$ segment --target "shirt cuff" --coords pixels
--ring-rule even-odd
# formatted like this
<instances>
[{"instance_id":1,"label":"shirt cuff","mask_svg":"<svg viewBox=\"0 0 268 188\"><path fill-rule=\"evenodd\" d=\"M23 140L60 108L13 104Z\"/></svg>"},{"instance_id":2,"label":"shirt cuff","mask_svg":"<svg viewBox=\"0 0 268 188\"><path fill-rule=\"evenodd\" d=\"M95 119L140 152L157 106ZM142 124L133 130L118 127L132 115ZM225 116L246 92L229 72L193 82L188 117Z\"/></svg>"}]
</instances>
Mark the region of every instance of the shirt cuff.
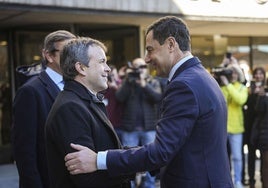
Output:
<instances>
[{"instance_id":1,"label":"shirt cuff","mask_svg":"<svg viewBox=\"0 0 268 188\"><path fill-rule=\"evenodd\" d=\"M100 170L105 170L107 169L106 160L107 155L108 151L101 151L103 152L98 152L97 157L97 169Z\"/></svg>"}]
</instances>

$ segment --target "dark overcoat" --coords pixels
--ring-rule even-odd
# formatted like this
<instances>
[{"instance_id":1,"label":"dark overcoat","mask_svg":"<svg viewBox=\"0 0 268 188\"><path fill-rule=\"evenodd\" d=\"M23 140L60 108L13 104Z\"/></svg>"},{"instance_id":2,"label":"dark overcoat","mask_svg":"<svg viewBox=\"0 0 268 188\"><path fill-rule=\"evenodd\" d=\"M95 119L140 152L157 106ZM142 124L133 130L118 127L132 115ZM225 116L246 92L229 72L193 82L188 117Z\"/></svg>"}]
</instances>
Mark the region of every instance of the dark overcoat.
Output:
<instances>
[{"instance_id":1,"label":"dark overcoat","mask_svg":"<svg viewBox=\"0 0 268 188\"><path fill-rule=\"evenodd\" d=\"M13 116L12 139L13 154L19 173L19 182L20 188L49 188L49 182L47 166L47 160L45 151L44 132L44 128L47 116L56 97L60 91L58 87L51 79L45 71L43 71L37 76L32 78L21 87L17 91L13 104Z\"/></svg>"},{"instance_id":2,"label":"dark overcoat","mask_svg":"<svg viewBox=\"0 0 268 188\"><path fill-rule=\"evenodd\" d=\"M70 143L80 144L89 148L95 151L103 151L109 149L114 149L121 148L121 144L108 118L107 117L104 104L95 96L90 93L83 85L75 81L67 81L65 84L64 89L57 97L48 117L46 125L46 144L48 157L49 171L53 188L72 188L76 187L91 188L117 188L124 187L128 182L125 177L110 177L107 171L98 171L90 174L70 175L65 165L64 155L76 151L70 147Z\"/></svg>"}]
</instances>

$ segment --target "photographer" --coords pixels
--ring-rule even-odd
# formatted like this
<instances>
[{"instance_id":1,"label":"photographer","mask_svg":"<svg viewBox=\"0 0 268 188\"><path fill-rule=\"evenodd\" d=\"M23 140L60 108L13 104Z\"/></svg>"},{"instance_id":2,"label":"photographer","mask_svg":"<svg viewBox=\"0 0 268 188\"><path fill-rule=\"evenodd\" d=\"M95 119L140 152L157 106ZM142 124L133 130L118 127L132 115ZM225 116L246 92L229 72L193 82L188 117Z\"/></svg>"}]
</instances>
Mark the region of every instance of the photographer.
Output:
<instances>
[{"instance_id":1,"label":"photographer","mask_svg":"<svg viewBox=\"0 0 268 188\"><path fill-rule=\"evenodd\" d=\"M117 90L116 95L117 100L121 102L124 107L122 118L122 142L124 146L133 146L144 145L152 142L155 136L155 125L157 118L157 106L162 97L162 93L160 84L158 80L150 76L148 70L147 66L143 58L135 58L126 71L126 76L123 82L121 87ZM145 177L142 178L141 187L146 187L151 188L155 187L154 177L151 177L148 172Z\"/></svg>"},{"instance_id":2,"label":"photographer","mask_svg":"<svg viewBox=\"0 0 268 188\"><path fill-rule=\"evenodd\" d=\"M242 107L247 100L248 95L248 91L246 87L242 84L245 80L244 75L241 69L238 64L229 64L226 69L231 71L232 73L228 79L226 75L220 75L220 79L222 84L221 88L227 102L228 113L227 118L227 122L228 142L230 146L230 150L232 158L234 173L234 179L235 187L239 188L242 187L241 177L242 171L242 152L243 140L244 124Z\"/></svg>"},{"instance_id":3,"label":"photographer","mask_svg":"<svg viewBox=\"0 0 268 188\"><path fill-rule=\"evenodd\" d=\"M211 74L216 80L220 86L226 85L222 82L221 76L225 76L227 79L228 80L232 79L232 69L228 68L226 68L230 65L238 65L236 58L234 58L230 52L227 52L224 57L222 62L219 66L212 68Z\"/></svg>"}]
</instances>

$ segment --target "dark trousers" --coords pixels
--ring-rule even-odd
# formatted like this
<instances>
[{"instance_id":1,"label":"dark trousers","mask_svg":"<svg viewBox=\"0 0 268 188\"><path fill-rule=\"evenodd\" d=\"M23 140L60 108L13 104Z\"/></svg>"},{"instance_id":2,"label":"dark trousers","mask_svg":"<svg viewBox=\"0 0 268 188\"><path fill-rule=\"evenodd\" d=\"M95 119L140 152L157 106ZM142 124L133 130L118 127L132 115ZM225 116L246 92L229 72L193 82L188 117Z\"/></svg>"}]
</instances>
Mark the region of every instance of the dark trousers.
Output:
<instances>
[{"instance_id":1,"label":"dark trousers","mask_svg":"<svg viewBox=\"0 0 268 188\"><path fill-rule=\"evenodd\" d=\"M268 188L268 152L266 149L265 151L261 151L261 174L262 188Z\"/></svg>"},{"instance_id":2,"label":"dark trousers","mask_svg":"<svg viewBox=\"0 0 268 188\"><path fill-rule=\"evenodd\" d=\"M249 183L252 185L254 185L256 180L255 179L255 171L256 155L256 147L254 145L250 144L248 146L248 167Z\"/></svg>"}]
</instances>

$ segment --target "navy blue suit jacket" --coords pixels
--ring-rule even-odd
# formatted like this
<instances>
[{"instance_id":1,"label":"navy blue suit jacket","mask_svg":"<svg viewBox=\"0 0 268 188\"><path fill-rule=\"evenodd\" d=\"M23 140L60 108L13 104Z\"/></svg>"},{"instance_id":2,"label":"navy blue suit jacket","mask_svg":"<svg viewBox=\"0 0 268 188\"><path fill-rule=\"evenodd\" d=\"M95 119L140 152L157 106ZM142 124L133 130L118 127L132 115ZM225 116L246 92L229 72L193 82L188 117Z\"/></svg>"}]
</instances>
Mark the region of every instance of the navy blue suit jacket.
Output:
<instances>
[{"instance_id":1,"label":"navy blue suit jacket","mask_svg":"<svg viewBox=\"0 0 268 188\"><path fill-rule=\"evenodd\" d=\"M13 120L14 118L12 133L13 154L18 169L20 180L20 188L49 188L49 182L47 166L47 160L45 151L44 130L45 123L49 112L56 97L60 91L58 87L50 78L44 70L40 75L32 78L21 87L18 90L15 97L13 105Z\"/></svg>"},{"instance_id":2,"label":"navy blue suit jacket","mask_svg":"<svg viewBox=\"0 0 268 188\"><path fill-rule=\"evenodd\" d=\"M161 106L161 117L157 123L155 140L150 144L141 147L128 150L109 150L107 157L107 162L108 172L112 175L118 175L161 168L161 188L223 188L229 188L233 187L226 147L227 139L227 125L226 127L227 115L226 102L218 85L215 80L203 67L197 58L191 58L182 65L176 72L171 81L167 86Z\"/></svg>"}]
</instances>

